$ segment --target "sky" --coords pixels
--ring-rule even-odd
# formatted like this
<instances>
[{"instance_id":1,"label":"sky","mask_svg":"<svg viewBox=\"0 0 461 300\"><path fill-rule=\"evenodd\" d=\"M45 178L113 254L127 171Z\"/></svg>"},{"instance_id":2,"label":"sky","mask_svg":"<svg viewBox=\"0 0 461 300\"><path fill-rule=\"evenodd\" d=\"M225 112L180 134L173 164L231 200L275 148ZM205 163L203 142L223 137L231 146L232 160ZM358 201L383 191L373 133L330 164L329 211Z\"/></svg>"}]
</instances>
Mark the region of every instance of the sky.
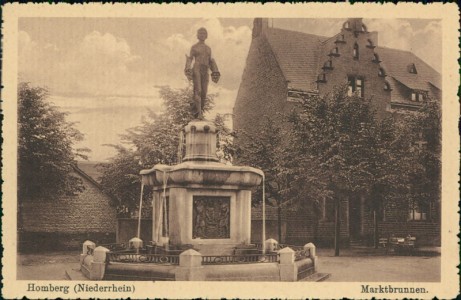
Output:
<instances>
[{"instance_id":1,"label":"sky","mask_svg":"<svg viewBox=\"0 0 461 300\"><path fill-rule=\"evenodd\" d=\"M189 84L183 73L185 62L185 56L196 41L196 30L202 26L208 29L208 44L221 72L221 78L218 84L210 82L209 93L218 93L215 106L209 117L216 113L231 113L242 75L251 40L252 19L229 18L225 19L143 18L21 18L19 22L18 61L19 80L29 82L33 85L48 88L50 95L49 100L68 113L68 121L76 123L75 127L85 135L85 140L76 146L91 148L90 161L105 161L117 153L105 144L120 144L120 134L124 134L126 129L139 125L143 116L147 115L147 108L156 111L162 110L162 102L158 95L159 86L169 85L174 88L183 88ZM379 46L412 51L441 73L442 41L441 21L425 19L363 19L369 31L379 31ZM270 19L269 26L325 36L331 36L338 33L345 19Z\"/></svg>"}]
</instances>

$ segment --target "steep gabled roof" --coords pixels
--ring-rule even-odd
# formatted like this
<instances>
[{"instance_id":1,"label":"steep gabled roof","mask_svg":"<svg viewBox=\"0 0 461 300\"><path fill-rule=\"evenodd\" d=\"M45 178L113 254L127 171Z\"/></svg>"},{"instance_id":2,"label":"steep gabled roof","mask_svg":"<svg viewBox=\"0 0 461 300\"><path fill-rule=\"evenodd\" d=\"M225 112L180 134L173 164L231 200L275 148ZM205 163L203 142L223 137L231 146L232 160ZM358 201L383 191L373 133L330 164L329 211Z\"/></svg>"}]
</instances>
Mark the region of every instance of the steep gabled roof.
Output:
<instances>
[{"instance_id":1,"label":"steep gabled roof","mask_svg":"<svg viewBox=\"0 0 461 300\"><path fill-rule=\"evenodd\" d=\"M331 37L327 37L282 29L276 28L267 28L265 32L266 37L277 60L277 62L285 78L288 82L288 87L295 90L314 91L317 89L316 83L317 77L323 64L326 59L326 48L337 35ZM441 90L441 75L417 56L409 51L400 50L383 47L376 47L375 51L379 56L381 63L385 70L386 74L410 89L421 90L431 90L431 85ZM409 73L409 67L412 63L416 67L417 74Z\"/></svg>"},{"instance_id":2,"label":"steep gabled roof","mask_svg":"<svg viewBox=\"0 0 461 300\"><path fill-rule=\"evenodd\" d=\"M273 51L282 72L285 78L288 82L289 87L297 90L310 91L316 90L317 68L320 52L321 43L329 38L305 33L275 28L268 28L265 33L268 41Z\"/></svg>"},{"instance_id":3,"label":"steep gabled roof","mask_svg":"<svg viewBox=\"0 0 461 300\"><path fill-rule=\"evenodd\" d=\"M90 182L99 189L102 190L102 186L93 178L84 171L81 169L79 165L73 165L73 167L74 171L84 178Z\"/></svg>"},{"instance_id":4,"label":"steep gabled roof","mask_svg":"<svg viewBox=\"0 0 461 300\"><path fill-rule=\"evenodd\" d=\"M382 65L386 71L387 75L392 77L404 85L411 89L428 91L431 84L441 90L441 78L440 74L414 54L408 51L394 49L383 47L378 47L374 50L379 55ZM416 69L416 74L409 72L409 69L413 64Z\"/></svg>"}]
</instances>

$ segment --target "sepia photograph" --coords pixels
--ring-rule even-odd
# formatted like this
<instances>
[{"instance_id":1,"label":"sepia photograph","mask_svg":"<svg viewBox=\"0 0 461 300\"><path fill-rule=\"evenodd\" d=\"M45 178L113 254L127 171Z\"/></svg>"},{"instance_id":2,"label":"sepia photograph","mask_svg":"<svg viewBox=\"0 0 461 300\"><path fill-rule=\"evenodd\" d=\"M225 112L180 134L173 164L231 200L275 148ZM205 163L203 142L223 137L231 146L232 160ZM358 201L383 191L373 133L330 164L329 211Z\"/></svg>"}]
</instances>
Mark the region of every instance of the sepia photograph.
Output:
<instances>
[{"instance_id":1,"label":"sepia photograph","mask_svg":"<svg viewBox=\"0 0 461 300\"><path fill-rule=\"evenodd\" d=\"M422 13L406 14L405 8L386 6L383 14L378 5L338 5L310 7L323 13L316 14L305 5L188 5L109 5L59 6L44 13L40 5L7 6L3 42L7 47L2 68L3 102L3 248L3 277L8 269L3 294L12 297L158 297L195 298L234 297L413 298L454 297L459 293L457 267L459 263L458 224L459 137L456 125L459 117L457 47L459 19L456 14L443 15L454 5L409 5Z\"/></svg>"}]
</instances>

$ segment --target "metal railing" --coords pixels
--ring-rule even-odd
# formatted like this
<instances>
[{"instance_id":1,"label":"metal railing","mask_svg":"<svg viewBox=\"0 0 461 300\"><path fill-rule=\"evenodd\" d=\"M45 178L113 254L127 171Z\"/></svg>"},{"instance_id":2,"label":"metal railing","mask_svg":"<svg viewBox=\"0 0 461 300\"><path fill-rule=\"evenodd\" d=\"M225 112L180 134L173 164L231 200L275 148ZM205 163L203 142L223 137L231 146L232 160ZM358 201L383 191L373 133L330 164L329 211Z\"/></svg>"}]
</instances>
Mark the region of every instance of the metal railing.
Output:
<instances>
[{"instance_id":1,"label":"metal railing","mask_svg":"<svg viewBox=\"0 0 461 300\"><path fill-rule=\"evenodd\" d=\"M294 253L295 259L295 261L298 261L307 258L311 257L310 256L310 250L308 249L304 249L300 250L295 250L295 255Z\"/></svg>"},{"instance_id":2,"label":"metal railing","mask_svg":"<svg viewBox=\"0 0 461 300\"><path fill-rule=\"evenodd\" d=\"M110 250L110 251L121 250L126 249L126 244L124 243L112 243L108 244L102 244L98 245L106 248Z\"/></svg>"},{"instance_id":3,"label":"metal railing","mask_svg":"<svg viewBox=\"0 0 461 300\"><path fill-rule=\"evenodd\" d=\"M216 265L225 264L237 264L260 263L270 263L278 261L278 254L249 254L245 255L230 255L208 256L202 256L202 264L207 265L218 264Z\"/></svg>"},{"instance_id":4,"label":"metal railing","mask_svg":"<svg viewBox=\"0 0 461 300\"><path fill-rule=\"evenodd\" d=\"M135 263L143 263L164 264L179 265L179 255L174 255L152 254L145 254L127 253L107 252L107 258L108 262L112 262Z\"/></svg>"}]
</instances>

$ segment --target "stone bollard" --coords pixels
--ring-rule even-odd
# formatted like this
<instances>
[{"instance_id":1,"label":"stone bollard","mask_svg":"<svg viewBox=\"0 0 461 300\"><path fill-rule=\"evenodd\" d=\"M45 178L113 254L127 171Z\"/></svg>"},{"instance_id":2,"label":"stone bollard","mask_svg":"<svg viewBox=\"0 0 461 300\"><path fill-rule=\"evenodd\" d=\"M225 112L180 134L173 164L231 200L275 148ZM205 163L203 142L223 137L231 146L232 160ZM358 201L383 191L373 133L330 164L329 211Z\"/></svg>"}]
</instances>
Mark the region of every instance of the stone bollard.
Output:
<instances>
[{"instance_id":1,"label":"stone bollard","mask_svg":"<svg viewBox=\"0 0 461 300\"><path fill-rule=\"evenodd\" d=\"M311 255L309 255L312 260L312 261L314 265L314 269L316 273L318 270L318 258L316 255L316 248L314 244L313 243L309 243L303 246L304 250L309 250L310 254Z\"/></svg>"},{"instance_id":2,"label":"stone bollard","mask_svg":"<svg viewBox=\"0 0 461 300\"><path fill-rule=\"evenodd\" d=\"M83 243L82 252L80 255L80 265L84 264L83 263L84 258L87 256L90 249L94 250L96 246L94 242L87 240Z\"/></svg>"},{"instance_id":3,"label":"stone bollard","mask_svg":"<svg viewBox=\"0 0 461 300\"><path fill-rule=\"evenodd\" d=\"M99 246L94 249L93 261L91 265L90 274L90 279L93 280L102 280L104 276L106 266L107 254L110 250L104 247L100 246Z\"/></svg>"},{"instance_id":4,"label":"stone bollard","mask_svg":"<svg viewBox=\"0 0 461 300\"><path fill-rule=\"evenodd\" d=\"M273 252L277 251L278 246L278 242L274 239L270 238L272 239L268 239L264 242L264 246L266 250L266 251L270 251Z\"/></svg>"},{"instance_id":5,"label":"stone bollard","mask_svg":"<svg viewBox=\"0 0 461 300\"><path fill-rule=\"evenodd\" d=\"M205 276L204 269L202 265L202 255L198 252L192 249L190 249L183 252L179 255L179 267L176 269L175 278L176 281L205 281Z\"/></svg>"},{"instance_id":6,"label":"stone bollard","mask_svg":"<svg viewBox=\"0 0 461 300\"><path fill-rule=\"evenodd\" d=\"M137 250L137 251L143 247L143 242L140 238L136 237L135 237L129 240L129 249L133 249Z\"/></svg>"},{"instance_id":7,"label":"stone bollard","mask_svg":"<svg viewBox=\"0 0 461 300\"><path fill-rule=\"evenodd\" d=\"M288 247L286 247L278 251L280 259L279 261L280 279L282 281L297 281L297 267L295 263L295 251Z\"/></svg>"}]
</instances>

